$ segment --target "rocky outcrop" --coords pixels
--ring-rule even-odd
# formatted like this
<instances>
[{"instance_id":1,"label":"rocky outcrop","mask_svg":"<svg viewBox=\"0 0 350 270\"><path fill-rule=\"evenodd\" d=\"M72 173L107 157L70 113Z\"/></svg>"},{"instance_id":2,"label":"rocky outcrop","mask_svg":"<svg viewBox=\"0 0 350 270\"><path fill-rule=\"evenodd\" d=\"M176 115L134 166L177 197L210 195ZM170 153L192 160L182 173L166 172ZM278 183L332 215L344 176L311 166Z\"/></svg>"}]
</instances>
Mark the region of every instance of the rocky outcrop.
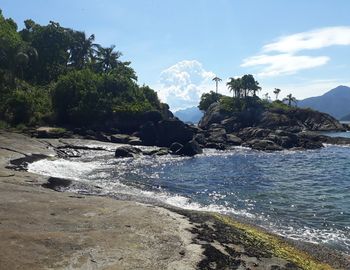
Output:
<instances>
[{"instance_id":1,"label":"rocky outcrop","mask_svg":"<svg viewBox=\"0 0 350 270\"><path fill-rule=\"evenodd\" d=\"M187 143L180 149L176 152L176 154L181 155L189 156L193 156L199 154L201 154L203 151L199 144L194 140L192 140Z\"/></svg>"},{"instance_id":2,"label":"rocky outcrop","mask_svg":"<svg viewBox=\"0 0 350 270\"><path fill-rule=\"evenodd\" d=\"M115 151L115 157L119 158L126 157L134 157L142 152L141 150L135 147L131 146L120 146L122 147L118 147Z\"/></svg>"},{"instance_id":3,"label":"rocky outcrop","mask_svg":"<svg viewBox=\"0 0 350 270\"><path fill-rule=\"evenodd\" d=\"M208 109L203 116L198 125L199 127L203 129L207 129L209 128L211 124L219 123L224 120L230 117L230 114L222 110L221 111L220 104L218 103L214 103L210 105Z\"/></svg>"},{"instance_id":4,"label":"rocky outcrop","mask_svg":"<svg viewBox=\"0 0 350 270\"><path fill-rule=\"evenodd\" d=\"M315 111L308 109L293 108L289 110L278 110L278 109L266 111L263 113L260 122L256 124L261 127L267 128L280 129L288 130L296 132L304 130L319 131L343 131L344 129L343 125L339 123L336 119L329 115L328 114Z\"/></svg>"},{"instance_id":5,"label":"rocky outcrop","mask_svg":"<svg viewBox=\"0 0 350 270\"><path fill-rule=\"evenodd\" d=\"M167 120L163 120L158 122L159 123L148 122L143 125L140 130L140 137L142 141L145 145L155 145L165 147L170 147L172 143L177 142L181 144L185 144L191 140L194 136L194 132L189 126L185 124L181 121L177 119L171 119Z\"/></svg>"}]
</instances>

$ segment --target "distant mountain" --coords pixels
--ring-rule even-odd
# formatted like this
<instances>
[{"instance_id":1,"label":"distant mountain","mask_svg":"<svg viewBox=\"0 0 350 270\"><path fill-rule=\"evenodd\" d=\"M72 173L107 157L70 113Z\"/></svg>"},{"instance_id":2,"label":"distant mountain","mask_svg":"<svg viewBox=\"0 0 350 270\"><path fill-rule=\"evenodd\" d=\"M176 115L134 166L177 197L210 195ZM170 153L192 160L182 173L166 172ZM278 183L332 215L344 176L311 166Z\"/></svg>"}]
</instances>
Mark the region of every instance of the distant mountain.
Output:
<instances>
[{"instance_id":1,"label":"distant mountain","mask_svg":"<svg viewBox=\"0 0 350 270\"><path fill-rule=\"evenodd\" d=\"M184 122L190 122L196 124L197 124L203 115L203 113L196 107L193 107L181 110L180 110L174 113L176 117L177 117Z\"/></svg>"},{"instance_id":2,"label":"distant mountain","mask_svg":"<svg viewBox=\"0 0 350 270\"><path fill-rule=\"evenodd\" d=\"M297 103L299 107L311 108L319 111L327 113L338 119L340 119L346 115L350 113L350 87L344 86L338 86L321 96L313 97L302 100Z\"/></svg>"},{"instance_id":3,"label":"distant mountain","mask_svg":"<svg viewBox=\"0 0 350 270\"><path fill-rule=\"evenodd\" d=\"M344 116L339 120L344 121L350 121L350 114L348 114Z\"/></svg>"}]
</instances>

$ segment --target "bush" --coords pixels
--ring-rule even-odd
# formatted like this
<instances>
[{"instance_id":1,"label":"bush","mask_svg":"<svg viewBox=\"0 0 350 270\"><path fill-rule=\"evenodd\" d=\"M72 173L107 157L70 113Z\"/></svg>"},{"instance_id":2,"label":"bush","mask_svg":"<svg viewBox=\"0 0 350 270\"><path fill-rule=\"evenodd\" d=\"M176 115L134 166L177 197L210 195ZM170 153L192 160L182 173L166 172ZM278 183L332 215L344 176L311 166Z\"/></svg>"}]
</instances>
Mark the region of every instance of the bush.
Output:
<instances>
[{"instance_id":1,"label":"bush","mask_svg":"<svg viewBox=\"0 0 350 270\"><path fill-rule=\"evenodd\" d=\"M215 102L219 101L222 96L221 94L216 93L212 91L208 92L210 93L206 93L202 94L200 102L198 106L199 109L203 111L206 111L209 107L209 106Z\"/></svg>"},{"instance_id":2,"label":"bush","mask_svg":"<svg viewBox=\"0 0 350 270\"><path fill-rule=\"evenodd\" d=\"M30 97L27 93L21 90L15 90L17 91L13 92L6 102L6 107L5 116L8 122L14 125L17 125L21 123L29 123L34 110L34 106L33 102Z\"/></svg>"}]
</instances>

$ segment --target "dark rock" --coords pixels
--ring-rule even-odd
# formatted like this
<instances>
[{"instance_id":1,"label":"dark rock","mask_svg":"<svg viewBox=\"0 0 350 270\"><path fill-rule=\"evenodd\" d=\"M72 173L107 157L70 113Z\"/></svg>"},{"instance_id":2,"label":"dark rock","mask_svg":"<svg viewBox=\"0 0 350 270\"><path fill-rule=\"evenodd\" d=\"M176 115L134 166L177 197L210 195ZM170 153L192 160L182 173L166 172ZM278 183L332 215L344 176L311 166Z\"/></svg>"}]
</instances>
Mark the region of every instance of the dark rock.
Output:
<instances>
[{"instance_id":1,"label":"dark rock","mask_svg":"<svg viewBox=\"0 0 350 270\"><path fill-rule=\"evenodd\" d=\"M350 138L338 137L331 137L325 136L321 138L322 142L330 144L343 145L350 145Z\"/></svg>"},{"instance_id":2,"label":"dark rock","mask_svg":"<svg viewBox=\"0 0 350 270\"><path fill-rule=\"evenodd\" d=\"M225 150L226 148L225 144L219 143L214 143L210 142L206 144L205 147L206 148L210 148L220 150Z\"/></svg>"},{"instance_id":3,"label":"dark rock","mask_svg":"<svg viewBox=\"0 0 350 270\"><path fill-rule=\"evenodd\" d=\"M264 138L268 136L272 131L269 129L265 129L257 127L249 127L245 128L238 133L238 137L242 139L244 141L246 141L259 138Z\"/></svg>"},{"instance_id":4,"label":"dark rock","mask_svg":"<svg viewBox=\"0 0 350 270\"><path fill-rule=\"evenodd\" d=\"M111 137L101 132L97 132L95 136L96 140L104 142L111 142Z\"/></svg>"},{"instance_id":5,"label":"dark rock","mask_svg":"<svg viewBox=\"0 0 350 270\"><path fill-rule=\"evenodd\" d=\"M213 104L209 106L208 110L207 110L202 118L199 123L198 126L203 129L207 129L209 128L211 124L218 123L230 117L230 114L221 110L220 107L219 103L213 103Z\"/></svg>"},{"instance_id":6,"label":"dark rock","mask_svg":"<svg viewBox=\"0 0 350 270\"><path fill-rule=\"evenodd\" d=\"M242 123L238 118L236 115L222 121L221 122L220 124L225 128L228 133L235 132L241 129L242 127Z\"/></svg>"},{"instance_id":7,"label":"dark rock","mask_svg":"<svg viewBox=\"0 0 350 270\"><path fill-rule=\"evenodd\" d=\"M154 154L158 156L168 155L170 153L169 150L170 149L165 148L161 148Z\"/></svg>"},{"instance_id":8,"label":"dark rock","mask_svg":"<svg viewBox=\"0 0 350 270\"><path fill-rule=\"evenodd\" d=\"M202 133L198 133L200 134L196 134L194 137L194 141L195 140L201 145L205 145L207 142L205 135Z\"/></svg>"},{"instance_id":9,"label":"dark rock","mask_svg":"<svg viewBox=\"0 0 350 270\"><path fill-rule=\"evenodd\" d=\"M68 179L58 178L54 177L50 177L47 182L47 183L42 184L43 187L51 189L57 191L61 191L66 188L69 187L72 183L72 181Z\"/></svg>"},{"instance_id":10,"label":"dark rock","mask_svg":"<svg viewBox=\"0 0 350 270\"><path fill-rule=\"evenodd\" d=\"M263 139L264 140L254 139L243 144L244 146L248 146L255 150L272 151L280 151L284 149L272 141Z\"/></svg>"},{"instance_id":11,"label":"dark rock","mask_svg":"<svg viewBox=\"0 0 350 270\"><path fill-rule=\"evenodd\" d=\"M299 141L299 147L301 147L305 149L318 149L324 147L322 143L322 142L312 140L308 139L302 139L300 140Z\"/></svg>"},{"instance_id":12,"label":"dark rock","mask_svg":"<svg viewBox=\"0 0 350 270\"><path fill-rule=\"evenodd\" d=\"M125 144L129 142L130 138L130 136L125 134L115 134L110 136L110 139L112 143L118 143Z\"/></svg>"},{"instance_id":13,"label":"dark rock","mask_svg":"<svg viewBox=\"0 0 350 270\"><path fill-rule=\"evenodd\" d=\"M140 131L140 138L144 145L157 145L157 137L158 137L156 125L152 122L150 121L141 126Z\"/></svg>"},{"instance_id":14,"label":"dark rock","mask_svg":"<svg viewBox=\"0 0 350 270\"><path fill-rule=\"evenodd\" d=\"M172 144L171 143L170 150L172 153L175 153L183 147L183 145L177 142L176 142Z\"/></svg>"},{"instance_id":15,"label":"dark rock","mask_svg":"<svg viewBox=\"0 0 350 270\"><path fill-rule=\"evenodd\" d=\"M184 144L192 140L194 133L190 128L181 121L179 120L174 119L170 119L168 120L164 120L159 122L157 126L157 133L158 145L161 146L169 147L172 143L177 142Z\"/></svg>"},{"instance_id":16,"label":"dark rock","mask_svg":"<svg viewBox=\"0 0 350 270\"><path fill-rule=\"evenodd\" d=\"M129 138L128 144L133 145L142 145L142 140L141 142L140 138L132 136Z\"/></svg>"},{"instance_id":17,"label":"dark rock","mask_svg":"<svg viewBox=\"0 0 350 270\"><path fill-rule=\"evenodd\" d=\"M208 131L209 135L210 136L206 139L210 142L217 143L225 143L226 141L226 130L223 128L213 128Z\"/></svg>"},{"instance_id":18,"label":"dark rock","mask_svg":"<svg viewBox=\"0 0 350 270\"><path fill-rule=\"evenodd\" d=\"M234 145L241 145L242 143L242 139L233 134L226 134L226 140L227 144Z\"/></svg>"},{"instance_id":19,"label":"dark rock","mask_svg":"<svg viewBox=\"0 0 350 270\"><path fill-rule=\"evenodd\" d=\"M141 150L135 147L131 146L120 146L122 147L118 147L115 152L115 157L119 158L120 157L135 157L136 155L141 153Z\"/></svg>"},{"instance_id":20,"label":"dark rock","mask_svg":"<svg viewBox=\"0 0 350 270\"><path fill-rule=\"evenodd\" d=\"M199 144L194 140L192 140L187 143L180 149L176 152L176 154L188 156L193 156L197 154L201 154L203 151Z\"/></svg>"}]
</instances>

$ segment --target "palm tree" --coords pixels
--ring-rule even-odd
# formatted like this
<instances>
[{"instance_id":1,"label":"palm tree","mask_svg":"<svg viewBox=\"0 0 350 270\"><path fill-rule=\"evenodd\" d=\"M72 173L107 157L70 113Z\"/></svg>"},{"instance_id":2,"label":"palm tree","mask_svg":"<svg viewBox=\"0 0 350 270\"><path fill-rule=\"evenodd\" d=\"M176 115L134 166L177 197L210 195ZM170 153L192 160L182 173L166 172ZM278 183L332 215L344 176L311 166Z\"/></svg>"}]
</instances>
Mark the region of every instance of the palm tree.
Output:
<instances>
[{"instance_id":1,"label":"palm tree","mask_svg":"<svg viewBox=\"0 0 350 270\"><path fill-rule=\"evenodd\" d=\"M71 55L70 60L73 66L79 68L83 68L87 63L94 62L96 54L97 54L97 50L99 47L99 45L94 43L95 37L96 36L92 35L87 38L85 33L83 32L75 32L74 34L74 38L75 40L71 49Z\"/></svg>"},{"instance_id":2,"label":"palm tree","mask_svg":"<svg viewBox=\"0 0 350 270\"><path fill-rule=\"evenodd\" d=\"M297 99L296 98L291 95L293 94L288 94L290 95L286 95L288 96L282 100L285 102L286 101L288 102L288 106L291 107L293 102L296 106L297 102Z\"/></svg>"},{"instance_id":3,"label":"palm tree","mask_svg":"<svg viewBox=\"0 0 350 270\"><path fill-rule=\"evenodd\" d=\"M229 90L233 92L233 96L237 98L240 98L241 96L242 87L241 83L241 79L240 78L234 79L236 78L231 77L229 82L227 82L227 87L228 85Z\"/></svg>"},{"instance_id":4,"label":"palm tree","mask_svg":"<svg viewBox=\"0 0 350 270\"><path fill-rule=\"evenodd\" d=\"M281 91L281 89L277 88L275 88L273 92L276 96L276 100L278 100L278 96Z\"/></svg>"},{"instance_id":5,"label":"palm tree","mask_svg":"<svg viewBox=\"0 0 350 270\"><path fill-rule=\"evenodd\" d=\"M249 74L248 75L244 75L241 79L241 82L242 88L244 92L244 97L247 97L248 93L251 92L253 93L253 96L256 96L256 92L262 89L261 88L258 82L254 79L253 75Z\"/></svg>"},{"instance_id":6,"label":"palm tree","mask_svg":"<svg viewBox=\"0 0 350 270\"><path fill-rule=\"evenodd\" d=\"M97 55L97 64L100 70L104 72L108 72L115 68L121 63L118 59L122 56L122 53L118 51L114 51L115 45L106 48L104 48L100 46L99 47Z\"/></svg>"},{"instance_id":7,"label":"palm tree","mask_svg":"<svg viewBox=\"0 0 350 270\"><path fill-rule=\"evenodd\" d=\"M218 94L218 84L221 80L222 82L222 79L216 76L217 77L215 77L211 80L215 81L216 85L216 94Z\"/></svg>"}]
</instances>

